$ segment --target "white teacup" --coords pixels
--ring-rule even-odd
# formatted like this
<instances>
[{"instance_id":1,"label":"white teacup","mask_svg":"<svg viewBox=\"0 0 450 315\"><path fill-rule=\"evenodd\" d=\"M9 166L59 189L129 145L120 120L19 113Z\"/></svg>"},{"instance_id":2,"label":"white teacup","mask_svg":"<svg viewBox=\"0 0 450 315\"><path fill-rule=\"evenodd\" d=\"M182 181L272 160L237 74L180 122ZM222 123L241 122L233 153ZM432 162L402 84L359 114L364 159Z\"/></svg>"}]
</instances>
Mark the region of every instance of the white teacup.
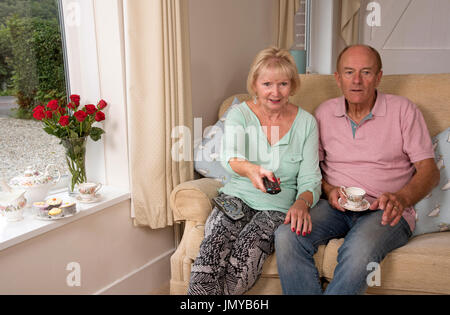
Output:
<instances>
[{"instance_id":1,"label":"white teacup","mask_svg":"<svg viewBox=\"0 0 450 315\"><path fill-rule=\"evenodd\" d=\"M83 201L88 201L92 200L96 198L96 193L101 189L102 185L103 184L99 183L86 182L79 185L79 195Z\"/></svg>"},{"instance_id":2,"label":"white teacup","mask_svg":"<svg viewBox=\"0 0 450 315\"><path fill-rule=\"evenodd\" d=\"M341 186L340 189L341 193L345 196L349 205L354 207L358 207L362 205L364 198L366 194L366 191L361 188L357 187L347 187Z\"/></svg>"}]
</instances>

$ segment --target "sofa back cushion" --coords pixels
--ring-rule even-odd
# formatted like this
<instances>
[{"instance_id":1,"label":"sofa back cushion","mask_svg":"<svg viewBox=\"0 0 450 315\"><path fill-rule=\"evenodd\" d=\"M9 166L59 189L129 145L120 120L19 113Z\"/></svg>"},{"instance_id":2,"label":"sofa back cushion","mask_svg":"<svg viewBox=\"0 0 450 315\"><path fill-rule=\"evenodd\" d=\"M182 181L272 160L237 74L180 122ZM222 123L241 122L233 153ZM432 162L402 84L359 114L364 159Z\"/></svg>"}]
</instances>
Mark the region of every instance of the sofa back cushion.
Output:
<instances>
[{"instance_id":1,"label":"sofa back cushion","mask_svg":"<svg viewBox=\"0 0 450 315\"><path fill-rule=\"evenodd\" d=\"M413 236L434 232L450 231L450 146L450 127L437 135L433 140L433 145L435 149L435 158L437 166L440 172L440 183L433 189L429 195L417 203L414 207L416 214L416 227L413 233Z\"/></svg>"},{"instance_id":2,"label":"sofa back cushion","mask_svg":"<svg viewBox=\"0 0 450 315\"><path fill-rule=\"evenodd\" d=\"M431 136L433 137L450 126L450 73L443 74L415 74L393 75L384 75L380 83L379 90L384 93L391 94L400 95L408 98L419 107L423 114ZM300 74L301 86L299 90L295 95L291 97L291 102L301 107L311 113L323 102L331 98L338 97L342 94L336 83L333 75ZM251 97L247 94L238 94L230 97L224 101L219 110L219 118L231 104L236 96L240 101L249 100Z\"/></svg>"},{"instance_id":3,"label":"sofa back cushion","mask_svg":"<svg viewBox=\"0 0 450 315\"><path fill-rule=\"evenodd\" d=\"M223 184L226 184L231 178L230 174L222 165L220 161L221 145L221 141L224 130L224 122L229 111L227 110L214 125L206 128L204 132L204 136L201 143L200 143L194 147L194 169L200 174L205 177L213 178L219 181ZM239 104L241 102L235 97L231 105ZM227 108L231 110L231 106Z\"/></svg>"}]
</instances>

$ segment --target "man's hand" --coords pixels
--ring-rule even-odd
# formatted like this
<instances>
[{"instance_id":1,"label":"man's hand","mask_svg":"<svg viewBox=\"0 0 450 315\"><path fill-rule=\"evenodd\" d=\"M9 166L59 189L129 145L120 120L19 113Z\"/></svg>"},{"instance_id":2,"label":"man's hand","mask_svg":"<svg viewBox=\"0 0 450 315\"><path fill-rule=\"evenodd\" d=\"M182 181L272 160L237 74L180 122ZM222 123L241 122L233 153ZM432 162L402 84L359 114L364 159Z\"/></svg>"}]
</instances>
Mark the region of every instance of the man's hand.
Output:
<instances>
[{"instance_id":1,"label":"man's hand","mask_svg":"<svg viewBox=\"0 0 450 315\"><path fill-rule=\"evenodd\" d=\"M327 195L329 204L334 208L340 211L345 212L346 210L339 204L338 199L341 198L345 204L346 200L347 201L344 195L343 196L340 190L340 187L334 187L330 189L329 188Z\"/></svg>"},{"instance_id":2,"label":"man's hand","mask_svg":"<svg viewBox=\"0 0 450 315\"><path fill-rule=\"evenodd\" d=\"M417 172L415 174L411 179L403 188L395 193L383 193L370 207L371 210L380 209L384 211L381 224L385 225L389 223L391 226L395 226L401 219L404 209L409 207L417 203L423 198L439 183L440 175L434 159L430 158L413 163Z\"/></svg>"},{"instance_id":3,"label":"man's hand","mask_svg":"<svg viewBox=\"0 0 450 315\"><path fill-rule=\"evenodd\" d=\"M402 216L404 210L407 206L407 202L400 194L396 193L390 193L386 192L379 196L379 198L372 203L369 209L374 210L380 209L384 211L381 224L386 225L390 223L390 226L395 226L400 220Z\"/></svg>"}]
</instances>

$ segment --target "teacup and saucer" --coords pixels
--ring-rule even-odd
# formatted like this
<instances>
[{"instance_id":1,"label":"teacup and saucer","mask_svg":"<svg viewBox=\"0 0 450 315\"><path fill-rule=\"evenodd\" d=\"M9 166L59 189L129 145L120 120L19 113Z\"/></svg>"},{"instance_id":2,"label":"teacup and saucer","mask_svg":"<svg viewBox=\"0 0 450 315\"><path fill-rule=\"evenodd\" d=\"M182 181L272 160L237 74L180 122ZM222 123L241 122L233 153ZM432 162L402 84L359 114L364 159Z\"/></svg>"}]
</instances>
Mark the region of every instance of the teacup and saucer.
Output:
<instances>
[{"instance_id":1,"label":"teacup and saucer","mask_svg":"<svg viewBox=\"0 0 450 315\"><path fill-rule=\"evenodd\" d=\"M338 200L339 204L344 208L348 210L355 211L365 211L370 207L370 203L365 199L366 192L364 189L357 187L348 187L340 186L340 192L344 195L347 200L345 203L340 197Z\"/></svg>"},{"instance_id":2,"label":"teacup and saucer","mask_svg":"<svg viewBox=\"0 0 450 315\"><path fill-rule=\"evenodd\" d=\"M79 194L77 197L78 200L84 203L90 203L98 201L100 197L100 195L96 193L102 188L102 183L86 182L79 185Z\"/></svg>"}]
</instances>

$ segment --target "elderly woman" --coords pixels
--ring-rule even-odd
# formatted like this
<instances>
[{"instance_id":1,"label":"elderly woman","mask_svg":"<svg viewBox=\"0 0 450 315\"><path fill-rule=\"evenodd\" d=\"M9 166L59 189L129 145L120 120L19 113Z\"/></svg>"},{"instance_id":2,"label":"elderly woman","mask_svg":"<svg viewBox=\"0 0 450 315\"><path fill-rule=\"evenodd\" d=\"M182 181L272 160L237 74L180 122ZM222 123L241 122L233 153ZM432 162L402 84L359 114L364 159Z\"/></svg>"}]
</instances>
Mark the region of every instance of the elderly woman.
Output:
<instances>
[{"instance_id":1,"label":"elderly woman","mask_svg":"<svg viewBox=\"0 0 450 315\"><path fill-rule=\"evenodd\" d=\"M188 294L242 294L252 287L260 275L266 258L274 252L274 232L280 224L290 224L291 230L302 236L310 233L312 228L309 210L318 201L321 191L321 178L318 155L318 133L315 118L307 112L289 102L289 97L295 94L301 85L295 63L288 51L272 47L263 50L257 54L248 75L247 88L254 99L234 106L227 115L222 143L221 160L223 165L232 175L231 180L219 190L221 200L228 200L232 206L241 210L243 217L237 220L230 217L215 207L207 220L205 227L205 237L201 244L199 254L192 267ZM276 194L267 193L263 178L280 184L281 190Z\"/></svg>"}]
</instances>

